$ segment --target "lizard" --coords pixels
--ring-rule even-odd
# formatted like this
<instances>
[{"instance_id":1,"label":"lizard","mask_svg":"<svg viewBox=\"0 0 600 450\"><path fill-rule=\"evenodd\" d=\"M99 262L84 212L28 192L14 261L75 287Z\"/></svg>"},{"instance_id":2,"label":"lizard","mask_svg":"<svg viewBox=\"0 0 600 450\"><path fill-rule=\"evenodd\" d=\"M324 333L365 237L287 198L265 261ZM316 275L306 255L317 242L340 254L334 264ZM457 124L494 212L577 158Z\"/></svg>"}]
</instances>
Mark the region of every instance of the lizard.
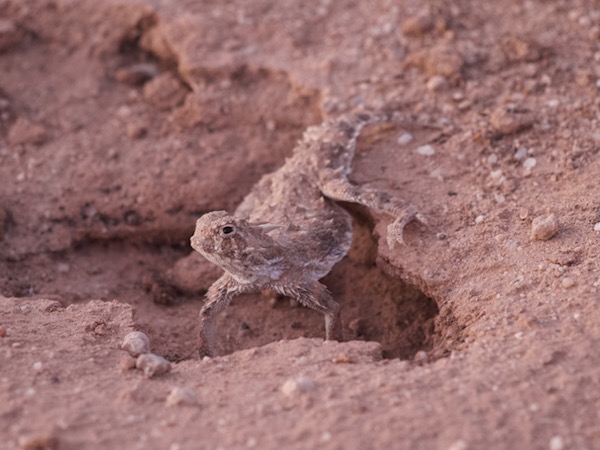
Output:
<instances>
[{"instance_id":1,"label":"lizard","mask_svg":"<svg viewBox=\"0 0 600 450\"><path fill-rule=\"evenodd\" d=\"M342 328L339 303L333 299L326 286L319 282L349 251L352 240L352 222L350 214L336 201L356 203L395 218L388 226L388 244L393 246L398 242L403 243L403 228L414 219L425 222L413 205L403 199L369 187L353 185L348 179L356 149L356 142L362 128L367 124L393 120L390 116L378 116L367 113L355 113L328 120L319 125L308 127L283 165L275 171L262 177L231 215L225 211L215 211L204 214L197 220L194 233L190 240L193 249L224 270L224 274L210 286L199 315L198 350L200 357L214 355L214 318L236 295L267 290L290 298L325 315L325 340L342 340Z\"/></svg>"}]
</instances>

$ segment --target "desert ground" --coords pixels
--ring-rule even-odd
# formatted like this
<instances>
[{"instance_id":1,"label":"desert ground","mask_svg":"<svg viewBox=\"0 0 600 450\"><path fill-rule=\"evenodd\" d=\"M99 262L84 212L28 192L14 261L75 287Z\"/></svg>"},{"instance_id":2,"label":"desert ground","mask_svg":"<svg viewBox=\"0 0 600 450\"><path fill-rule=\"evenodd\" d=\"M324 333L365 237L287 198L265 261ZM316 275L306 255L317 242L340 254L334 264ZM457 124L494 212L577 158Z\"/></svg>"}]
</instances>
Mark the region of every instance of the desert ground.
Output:
<instances>
[{"instance_id":1,"label":"desert ground","mask_svg":"<svg viewBox=\"0 0 600 450\"><path fill-rule=\"evenodd\" d=\"M600 3L593 0L428 0L317 0L311 3L294 0L0 0L0 449L361 449L501 449L600 450ZM323 280L342 308L345 342L324 341L323 315L267 293L238 297L218 318L217 356L199 359L196 350L197 317L205 291L221 273L188 246L196 219L210 210L233 210L261 176L280 167L307 126L354 111L386 111L404 119L368 126L360 136L351 181L408 199L427 221L407 226L404 245L389 246L385 233L392 218L347 203L355 228L352 250ZM151 351L171 363L166 373L137 369L134 357L121 348L125 336L139 330L149 337Z\"/></svg>"}]
</instances>

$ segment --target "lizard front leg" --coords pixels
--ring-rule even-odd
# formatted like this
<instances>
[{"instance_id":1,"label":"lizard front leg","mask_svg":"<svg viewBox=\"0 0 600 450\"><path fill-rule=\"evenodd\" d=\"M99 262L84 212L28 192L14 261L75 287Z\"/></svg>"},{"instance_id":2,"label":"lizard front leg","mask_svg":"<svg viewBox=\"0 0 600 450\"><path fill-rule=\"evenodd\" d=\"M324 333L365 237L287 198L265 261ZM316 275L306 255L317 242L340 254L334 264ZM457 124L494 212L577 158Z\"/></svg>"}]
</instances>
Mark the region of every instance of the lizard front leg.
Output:
<instances>
[{"instance_id":1,"label":"lizard front leg","mask_svg":"<svg viewBox=\"0 0 600 450\"><path fill-rule=\"evenodd\" d=\"M206 294L206 300L200 312L199 317L198 348L199 357L214 355L214 324L215 316L221 311L227 307L231 300L238 292L239 285L227 272L211 285Z\"/></svg>"},{"instance_id":2,"label":"lizard front leg","mask_svg":"<svg viewBox=\"0 0 600 450\"><path fill-rule=\"evenodd\" d=\"M325 335L326 340L332 340L343 341L343 334L342 323L340 317L340 305L332 297L325 285L316 281L312 283L307 283L297 286L284 286L276 287L275 290L281 294L293 298L305 306L320 312L324 314L326 331Z\"/></svg>"}]
</instances>

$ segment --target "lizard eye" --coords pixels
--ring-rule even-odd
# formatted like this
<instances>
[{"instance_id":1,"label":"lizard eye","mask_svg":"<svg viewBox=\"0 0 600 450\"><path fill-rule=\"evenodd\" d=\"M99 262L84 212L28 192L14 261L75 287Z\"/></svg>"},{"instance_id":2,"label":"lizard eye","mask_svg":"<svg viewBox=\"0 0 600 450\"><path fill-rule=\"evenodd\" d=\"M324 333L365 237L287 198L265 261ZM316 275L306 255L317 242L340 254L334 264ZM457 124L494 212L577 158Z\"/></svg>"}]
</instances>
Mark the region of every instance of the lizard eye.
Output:
<instances>
[{"instance_id":1,"label":"lizard eye","mask_svg":"<svg viewBox=\"0 0 600 450\"><path fill-rule=\"evenodd\" d=\"M235 234L236 229L235 228L233 225L226 225L221 228L220 232L222 236L227 236L229 237Z\"/></svg>"}]
</instances>

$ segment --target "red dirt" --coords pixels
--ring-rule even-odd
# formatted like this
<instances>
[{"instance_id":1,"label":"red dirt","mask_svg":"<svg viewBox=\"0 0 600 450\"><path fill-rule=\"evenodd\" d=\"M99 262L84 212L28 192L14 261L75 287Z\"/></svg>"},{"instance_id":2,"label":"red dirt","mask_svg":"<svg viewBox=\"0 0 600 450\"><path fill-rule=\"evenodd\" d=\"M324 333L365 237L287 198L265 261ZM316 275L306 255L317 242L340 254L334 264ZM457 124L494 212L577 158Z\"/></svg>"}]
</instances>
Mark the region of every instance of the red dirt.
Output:
<instances>
[{"instance_id":1,"label":"red dirt","mask_svg":"<svg viewBox=\"0 0 600 450\"><path fill-rule=\"evenodd\" d=\"M593 0L454 2L327 1L311 4L257 0L228 2L180 1L4 0L0 8L0 449L218 448L600 449L600 266L600 158L600 10ZM278 168L306 126L358 107L397 111L416 124L371 126L364 130L354 168L354 182L374 185L413 201L429 224L407 226L405 246L389 249L384 235L388 219L349 205L355 219L355 241L350 253L324 280L341 305L349 343L322 342L323 322L320 314L264 295L239 297L219 318L219 357L199 361L194 353L195 319L204 291L219 273L188 248L196 217L209 210L233 209L261 175ZM174 363L170 373L149 379L132 369L119 343L134 328L149 334L153 351ZM545 241L531 238L533 219L549 213L558 219L557 233ZM179 405L168 399L173 388L186 388L191 397ZM398 139L407 132L413 139L404 145Z\"/></svg>"}]
</instances>

